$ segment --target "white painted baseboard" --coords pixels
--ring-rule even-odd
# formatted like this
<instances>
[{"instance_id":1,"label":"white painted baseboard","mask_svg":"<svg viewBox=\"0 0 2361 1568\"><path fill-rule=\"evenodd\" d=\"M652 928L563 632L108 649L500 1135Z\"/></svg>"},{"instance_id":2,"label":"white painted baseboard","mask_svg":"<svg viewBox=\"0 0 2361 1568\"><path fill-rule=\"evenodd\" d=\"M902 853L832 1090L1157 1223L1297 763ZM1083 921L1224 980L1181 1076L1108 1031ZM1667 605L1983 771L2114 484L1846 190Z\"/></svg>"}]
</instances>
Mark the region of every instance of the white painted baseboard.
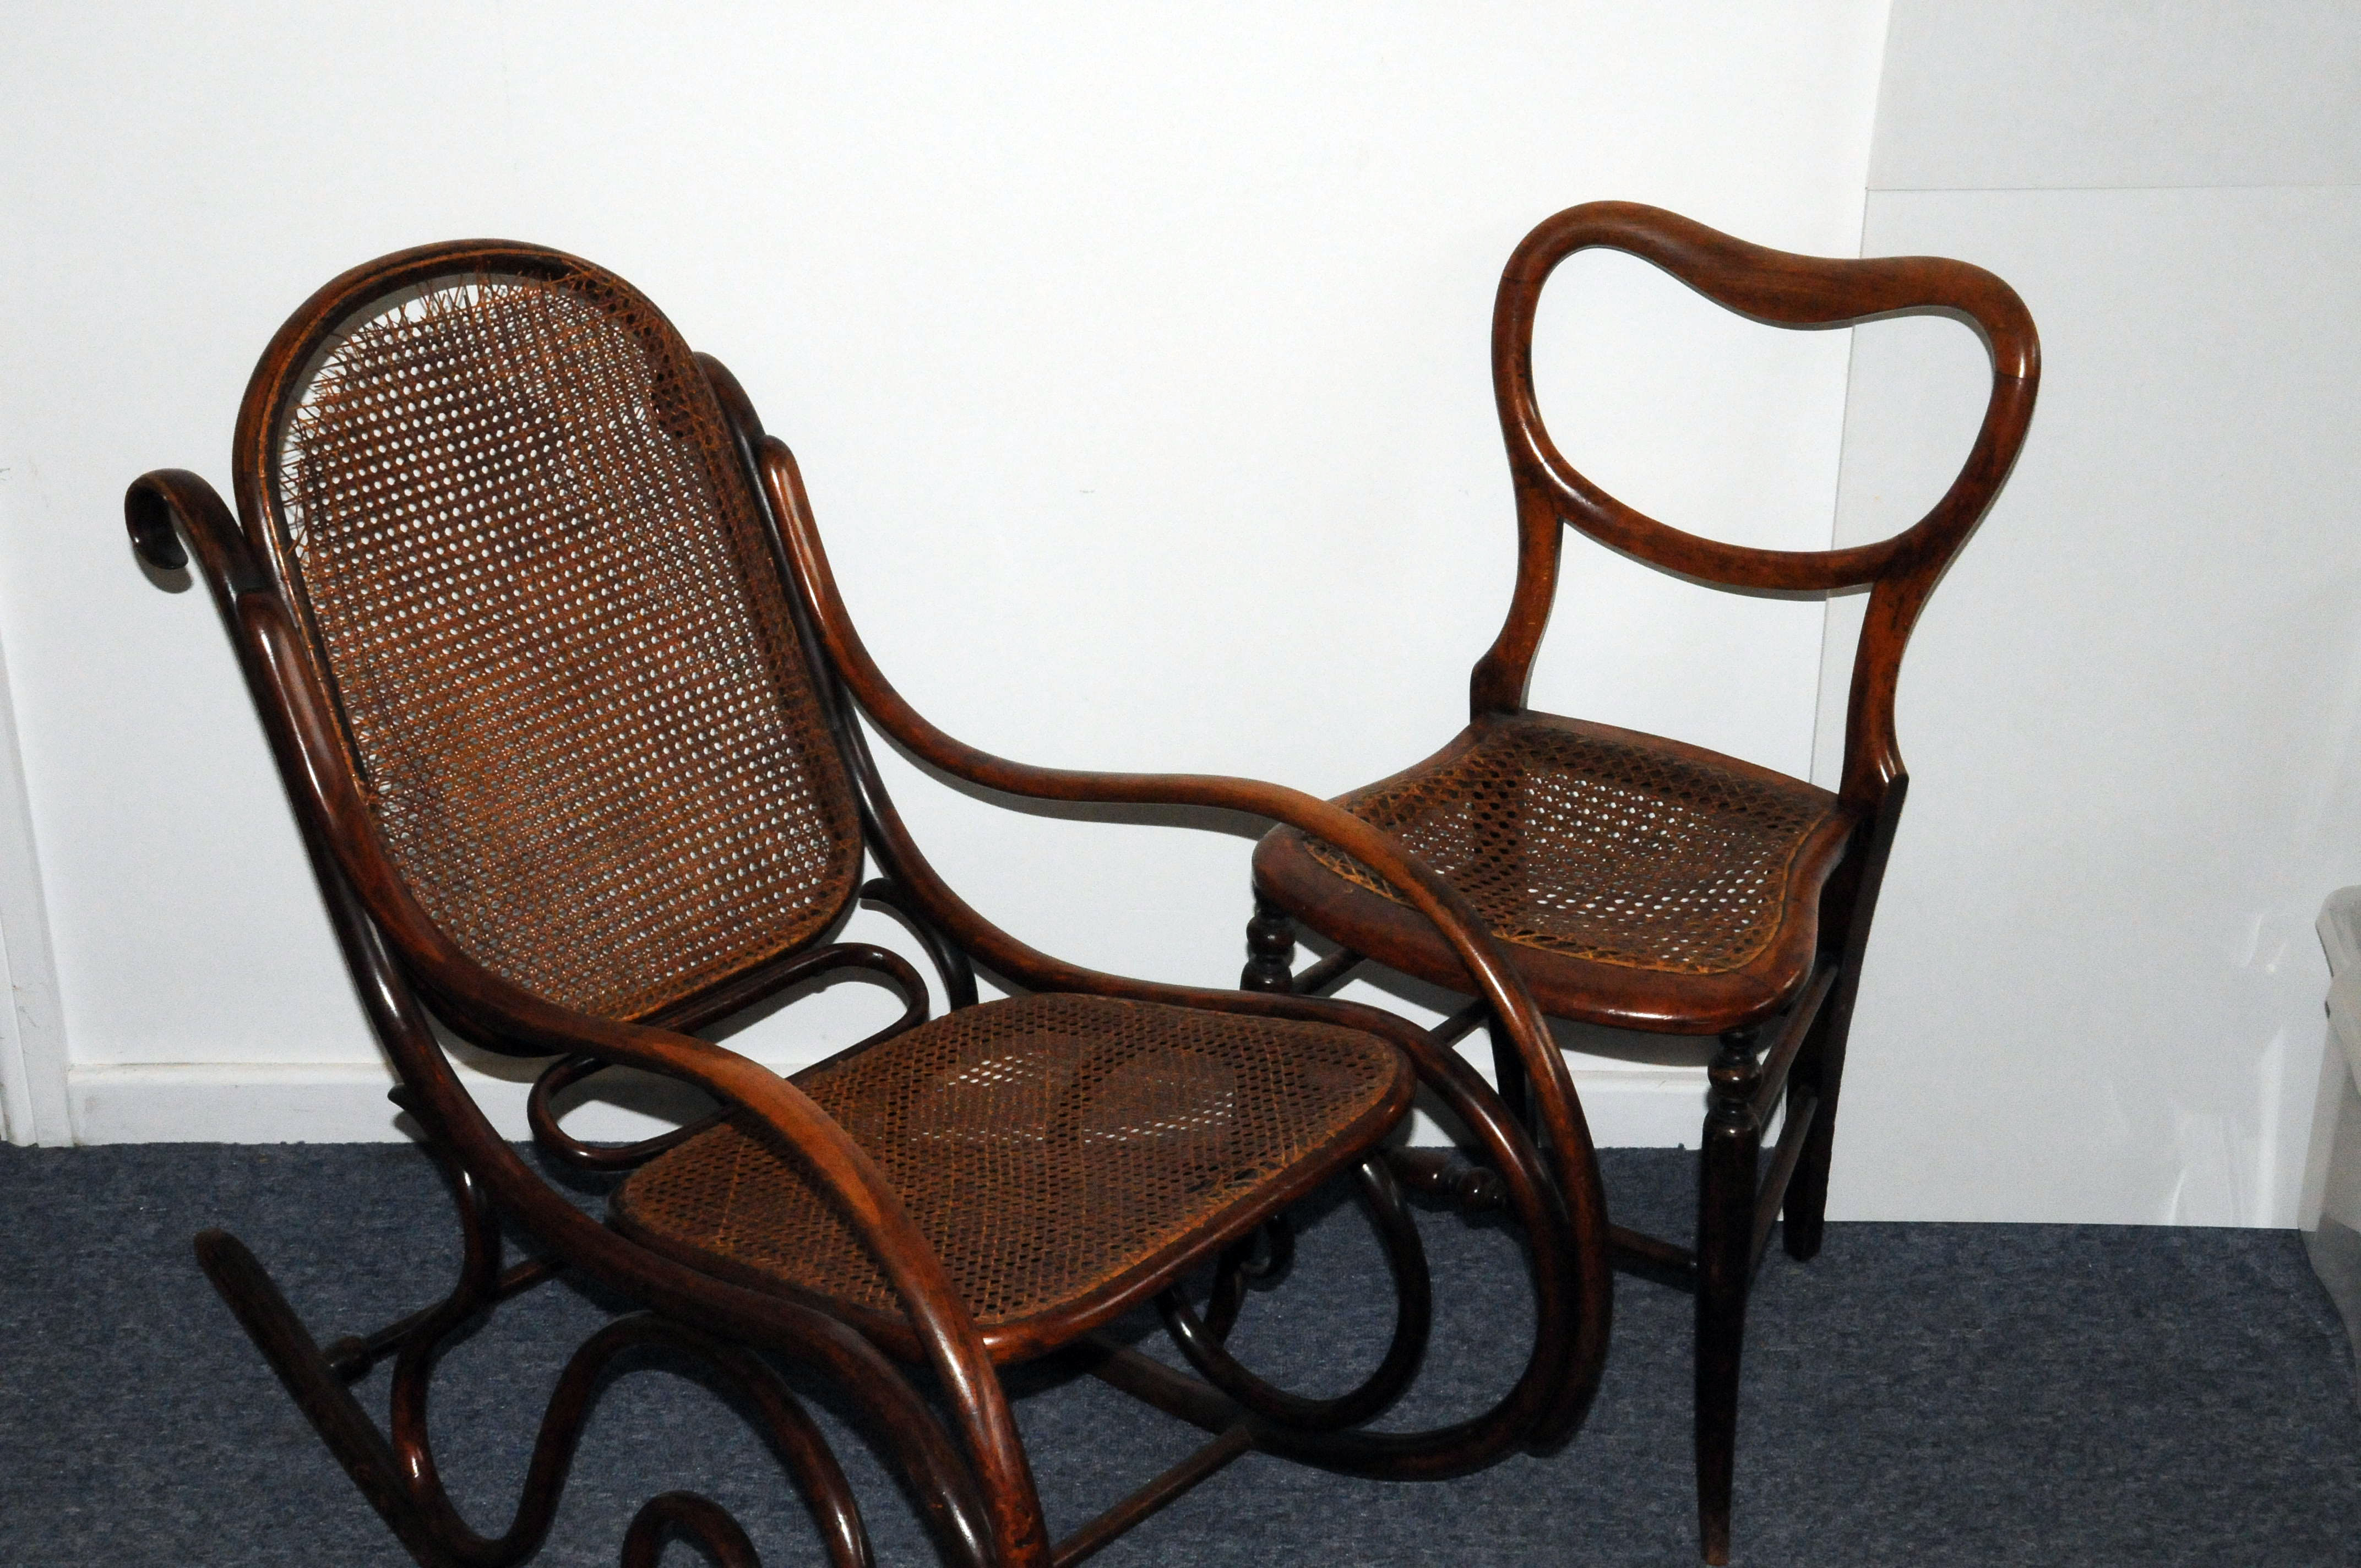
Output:
<instances>
[{"instance_id":1,"label":"white painted baseboard","mask_svg":"<svg viewBox=\"0 0 2361 1568\"><path fill-rule=\"evenodd\" d=\"M206 1142L246 1143L397 1141L408 1135L397 1124L398 1111L385 1097L393 1078L380 1063L313 1064L149 1064L74 1067L68 1074L70 1107L76 1143ZM1574 1075L1595 1140L1600 1146L1697 1146L1706 1086L1701 1068L1580 1069ZM648 1136L669 1124L656 1113L669 1104L675 1113L695 1114L696 1098L635 1073L608 1099L590 1101L566 1118L568 1131L593 1140ZM462 1064L460 1073L505 1136L526 1137L524 1107L533 1063L492 1063L496 1075ZM1414 1143L1445 1142L1441 1126L1421 1113L1412 1134Z\"/></svg>"},{"instance_id":2,"label":"white painted baseboard","mask_svg":"<svg viewBox=\"0 0 2361 1568\"><path fill-rule=\"evenodd\" d=\"M1708 1085L1705 1068L1655 1067L1643 1069L1576 1069L1572 1075L1597 1147L1698 1147L1706 1111Z\"/></svg>"},{"instance_id":3,"label":"white painted baseboard","mask_svg":"<svg viewBox=\"0 0 2361 1568\"><path fill-rule=\"evenodd\" d=\"M1622 1069L1576 1068L1572 1077L1597 1147L1698 1147L1706 1102L1707 1081L1703 1068L1653 1067ZM1444 1145L1455 1138L1422 1108L1415 1112L1410 1142L1419 1146Z\"/></svg>"}]
</instances>

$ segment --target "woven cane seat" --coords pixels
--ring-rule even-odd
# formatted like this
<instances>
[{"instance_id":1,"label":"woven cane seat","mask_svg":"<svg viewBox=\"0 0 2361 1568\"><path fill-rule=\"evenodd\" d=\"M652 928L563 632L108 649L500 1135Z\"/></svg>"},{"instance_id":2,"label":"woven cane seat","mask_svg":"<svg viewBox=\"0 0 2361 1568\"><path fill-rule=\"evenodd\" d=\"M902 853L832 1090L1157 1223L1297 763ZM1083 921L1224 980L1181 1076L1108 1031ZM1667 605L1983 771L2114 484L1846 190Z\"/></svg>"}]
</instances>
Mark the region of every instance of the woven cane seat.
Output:
<instances>
[{"instance_id":1,"label":"woven cane seat","mask_svg":"<svg viewBox=\"0 0 2361 1568\"><path fill-rule=\"evenodd\" d=\"M1806 975L1814 948L1817 895L1855 817L1833 794L1764 768L1658 738L1551 715L1479 720L1433 759L1338 802L1384 829L1460 891L1498 937L1510 943L1545 1011L1599 1023L1676 1029L1727 1027L1772 1010ZM1460 967L1381 878L1334 847L1281 829L1257 853L1257 874L1269 892L1352 948L1441 984L1459 983Z\"/></svg>"},{"instance_id":2,"label":"woven cane seat","mask_svg":"<svg viewBox=\"0 0 2361 1568\"><path fill-rule=\"evenodd\" d=\"M1244 1231L1364 1154L1406 1111L1413 1080L1404 1057L1384 1039L1339 1026L1060 993L963 1008L876 1046L797 1074L795 1080L871 1154L945 1266L996 1354L1016 1354L1120 1314L1210 1240ZM890 1286L833 1210L771 1146L725 1124L649 1162L617 1190L611 1220L626 1234L715 1274L820 1301L889 1340L901 1310Z\"/></svg>"}]
</instances>

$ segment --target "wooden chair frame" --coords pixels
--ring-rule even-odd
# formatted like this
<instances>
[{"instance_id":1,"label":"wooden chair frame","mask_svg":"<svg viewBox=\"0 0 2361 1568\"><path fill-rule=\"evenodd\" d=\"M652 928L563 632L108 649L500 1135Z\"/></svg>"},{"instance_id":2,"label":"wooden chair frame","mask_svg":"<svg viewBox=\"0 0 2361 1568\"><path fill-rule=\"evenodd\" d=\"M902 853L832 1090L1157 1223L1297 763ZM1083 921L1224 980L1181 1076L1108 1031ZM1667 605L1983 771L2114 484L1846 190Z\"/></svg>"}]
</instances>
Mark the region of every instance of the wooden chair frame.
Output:
<instances>
[{"instance_id":1,"label":"wooden chair frame","mask_svg":"<svg viewBox=\"0 0 2361 1568\"><path fill-rule=\"evenodd\" d=\"M1961 261L1927 258L1833 259L1787 254L1744 243L1669 213L1629 203L1575 206L1540 224L1513 252L1499 286L1491 345L1496 396L1517 499L1519 566L1506 622L1471 674L1471 722L1524 717L1530 674L1555 595L1565 526L1665 572L1713 587L1810 593L1870 590L1851 675L1839 812L1804 850L1827 880L1796 891L1777 946L1756 968L1776 981L1724 985L1708 995L1689 976L1598 964L1544 966L1531 949L1503 944L1551 1014L1613 1026L1719 1036L1701 1142L1701 1200L1693 1250L1615 1226L1609 1239L1619 1266L1693 1290L1697 1297L1697 1452L1702 1552L1709 1563L1727 1562L1740 1354L1749 1285L1784 1208L1785 1250L1806 1260L1820 1248L1837 1101L1862 954L1908 781L1894 732L1894 696L1903 652L1927 598L2004 484L2028 428L2040 374L2037 333L2021 301L1999 278ZM1533 388L1531 338L1542 289L1559 263L1594 247L1621 250L1652 263L1718 304L1767 325L1823 330L1905 314L1948 314L1976 329L1992 355L1992 387L1979 432L1957 478L1921 520L1883 541L1820 552L1776 552L1705 539L1646 516L1602 490L1565 460L1543 423ZM1368 959L1466 991L1468 981L1400 916L1311 876L1283 874L1281 851L1300 841L1280 828L1258 850L1245 987L1268 993L1324 994ZM1298 975L1290 971L1297 919L1342 945L1342 951ZM1522 1100L1518 1052L1498 1050L1502 1093L1513 1106ZM1784 1096L1785 1124L1768 1171L1759 1171L1761 1137ZM1667 754L1711 755L1658 741Z\"/></svg>"},{"instance_id":2,"label":"wooden chair frame","mask_svg":"<svg viewBox=\"0 0 2361 1568\"><path fill-rule=\"evenodd\" d=\"M441 1301L369 1333L319 1346L247 1248L218 1230L197 1239L203 1267L324 1442L417 1562L478 1567L523 1562L544 1540L602 1370L628 1350L652 1345L699 1360L756 1411L837 1564L870 1562L866 1535L842 1471L765 1354L781 1355L840 1386L914 1490L946 1561L1015 1566L1076 1563L1245 1452L1260 1449L1352 1475L1421 1479L1461 1473L1572 1430L1595 1392L1608 1339L1611 1288L1603 1201L1578 1102L1535 1003L1458 896L1367 825L1311 796L1245 779L1045 771L963 746L927 722L891 687L853 630L830 573L794 460L717 360L696 359L723 413L827 711L829 730L856 783L862 843L883 874L862 892L907 922L938 968L953 1009L976 1005L976 963L1020 987L1348 1025L1390 1041L1483 1143L1492 1168L1479 1183L1510 1209L1529 1237L1539 1317L1532 1353L1513 1387L1486 1412L1415 1434L1365 1430L1413 1376L1427 1329L1425 1265L1386 1161L1363 1158L1360 1181L1389 1251L1400 1297L1394 1344L1365 1386L1335 1399L1308 1400L1268 1386L1224 1350L1262 1245L1284 1247L1283 1191L1246 1223L1131 1284L1118 1306L1156 1299L1197 1377L1099 1335L1108 1312L1015 1336L984 1334L871 1156L790 1080L695 1033L817 975L844 969L883 980L906 1003L886 1038L926 1017L925 983L904 959L876 948L820 938L632 1024L572 1011L524 991L461 951L405 884L348 767L335 696L319 675L268 545L269 443L283 401L329 333L376 300L465 269L587 267L538 248L484 240L423 247L363 266L325 286L279 333L257 369L239 416L235 465L242 526L204 479L181 469L145 474L126 493L126 519L136 551L158 572L194 567L211 590L263 724L347 968L400 1082L394 1092L451 1180L467 1248L458 1281ZM1104 804L1184 804L1261 814L1331 837L1387 871L1443 931L1529 1070L1547 1153L1452 1051L1384 1012L1329 1001L1165 985L1093 971L1041 953L983 918L935 873L884 792L855 715L856 707L902 747L954 776L1016 796ZM696 1086L803 1170L839 1207L900 1299L904 1328L880 1334L814 1307L700 1271L596 1222L503 1142L450 1068L435 1024L506 1055L555 1058L533 1090L530 1121L548 1153L588 1168L626 1169L680 1142L691 1130L622 1148L582 1145L558 1128L553 1095L605 1066L628 1065ZM435 1358L456 1332L503 1299L571 1269L644 1305L580 1346L552 1397L513 1522L496 1539L478 1535L453 1508L436 1471L425 1418ZM996 1368L1056 1352L1214 1436L1205 1447L1053 1547ZM631 1524L621 1560L653 1565L668 1536L686 1537L732 1566L755 1561L741 1528L708 1498L673 1492L651 1499ZM369 1419L347 1386L388 1356L394 1364L390 1432ZM1182 1274L1217 1261L1213 1300L1202 1316L1179 1292ZM942 1389L943 1412L915 1390L896 1359L929 1366ZM504 1268L500 1220L533 1237L533 1255Z\"/></svg>"}]
</instances>

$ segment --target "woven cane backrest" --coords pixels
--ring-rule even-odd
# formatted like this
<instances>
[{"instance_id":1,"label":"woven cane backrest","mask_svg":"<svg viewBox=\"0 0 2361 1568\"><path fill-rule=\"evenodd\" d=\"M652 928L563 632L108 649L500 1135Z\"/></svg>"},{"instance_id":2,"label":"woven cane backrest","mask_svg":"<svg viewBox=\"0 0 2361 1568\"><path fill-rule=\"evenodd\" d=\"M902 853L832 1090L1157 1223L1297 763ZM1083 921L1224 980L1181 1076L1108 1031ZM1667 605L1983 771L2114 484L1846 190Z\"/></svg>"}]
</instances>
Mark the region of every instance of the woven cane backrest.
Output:
<instances>
[{"instance_id":1,"label":"woven cane backrest","mask_svg":"<svg viewBox=\"0 0 2361 1568\"><path fill-rule=\"evenodd\" d=\"M544 998L609 1018L642 1018L812 940L844 907L860 868L858 816L751 491L715 398L671 324L620 280L561 256L476 248L464 269L407 277L328 322L275 387L255 454L267 545L343 719L351 765L387 845L421 905L471 959Z\"/></svg>"}]
</instances>

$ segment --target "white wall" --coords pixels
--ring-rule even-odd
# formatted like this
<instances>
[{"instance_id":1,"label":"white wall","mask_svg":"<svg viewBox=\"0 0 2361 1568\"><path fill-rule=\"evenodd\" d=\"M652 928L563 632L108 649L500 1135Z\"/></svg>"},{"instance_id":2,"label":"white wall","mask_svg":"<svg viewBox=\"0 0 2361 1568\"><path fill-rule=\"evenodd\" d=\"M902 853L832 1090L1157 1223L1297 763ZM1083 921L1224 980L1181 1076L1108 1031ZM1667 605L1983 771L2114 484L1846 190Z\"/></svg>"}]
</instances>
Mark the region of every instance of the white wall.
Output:
<instances>
[{"instance_id":1,"label":"white wall","mask_svg":"<svg viewBox=\"0 0 2361 1568\"><path fill-rule=\"evenodd\" d=\"M2361 11L2344 4L1895 4L1862 249L1963 255L2011 280L2044 333L2046 376L2030 443L2002 503L1934 598L1905 671L1898 722L1914 784L1861 993L1830 1211L1844 1217L2291 1224L2318 1073L2326 970L2311 926L2324 894L2361 875ZM1966 428L1983 367L1962 334L1917 323L1863 330L1857 345L1838 533L1845 541L1878 535L1938 490L1963 444L1930 442L1937 412Z\"/></svg>"},{"instance_id":2,"label":"white wall","mask_svg":"<svg viewBox=\"0 0 2361 1568\"><path fill-rule=\"evenodd\" d=\"M68 1142L71 1133L67 1093L68 1063L40 872L10 701L5 659L0 656L0 1136L17 1144ZM0 466L0 508L5 508L9 470Z\"/></svg>"},{"instance_id":3,"label":"white wall","mask_svg":"<svg viewBox=\"0 0 2361 1568\"><path fill-rule=\"evenodd\" d=\"M49 9L18 16L0 72L0 280L9 363L0 394L0 616L54 946L73 1135L82 1138L382 1135L381 1074L347 995L229 657L201 594L160 595L136 570L118 529L121 487L147 466L190 465L221 481L243 379L270 332L314 286L361 258L428 239L492 232L567 247L621 270L732 367L802 457L852 608L887 669L938 721L973 741L1037 762L1238 771L1334 793L1425 753L1462 721L1466 672L1499 623L1511 571L1510 510L1485 363L1492 282L1523 229L1559 206L1606 195L1655 202L1772 246L1840 255L1855 251L1884 16L1883 0L1752 6L1044 5L1016 12L907 5L646 7L421 2L370 17L312 5ZM1840 337L1747 330L1640 267L1609 258L1575 264L1543 322L1543 392L1568 451L1633 500L1710 532L1789 548L1824 544L1831 525L1846 359ZM1535 690L1543 706L1660 727L1795 771L1808 765L1821 628L1817 607L1714 599L1581 549ZM1020 934L1087 962L1225 983L1240 961L1246 840L1016 817L897 777L915 824L953 878ZM1694 1135L1695 1085L1645 1072L1598 1085L1594 1114L1626 1139ZM766 1034L774 1058L808 1057L879 1011L848 1003L810 1035Z\"/></svg>"},{"instance_id":4,"label":"white wall","mask_svg":"<svg viewBox=\"0 0 2361 1568\"><path fill-rule=\"evenodd\" d=\"M1906 667L1899 722L1915 784L1862 997L1832 1205L1839 1216L2289 1223L2301 1167L2325 974L2309 925L2323 894L2361 878L2361 543L2356 543L2361 24L2345 5L1896 5L1879 97L1882 4L1751 9L1569 6L1545 16L1420 6L1065 8L983 22L917 7L762 7L644 24L619 7L425 4L378 23L290 6L27 16L0 65L0 628L22 773L0 746L0 942L16 1005L0 1028L0 1108L11 1138L388 1136L381 1070L348 998L210 607L147 585L120 540L122 484L160 463L225 476L235 402L263 341L308 291L356 259L430 238L497 232L574 247L630 275L735 368L804 459L852 606L890 671L936 718L974 741L1045 762L1234 770L1336 792L1422 753L1459 722L1466 667L1495 629L1511 569L1507 501L1483 353L1492 280L1532 220L1595 195L1652 200L1767 244L1832 254L1932 251L1979 260L2015 282L2044 328L2048 373L2028 453L2002 504L1936 598ZM1947 323L1883 323L1845 338L1751 330L1617 258L1575 262L1543 310L1543 399L1575 459L1634 502L1709 532L1800 548L1883 532L1939 489L1973 413L1981 356ZM1576 542L1535 700L1826 774L1837 729L1817 608L1702 596ZM897 773L910 815L954 877L1016 930L1089 962L1218 983L1237 965L1245 839L1011 816ZM1584 1059L1593 1116L1622 1142L1693 1137L1692 1076ZM849 1037L880 1009L849 987L758 1042L785 1063Z\"/></svg>"}]
</instances>

